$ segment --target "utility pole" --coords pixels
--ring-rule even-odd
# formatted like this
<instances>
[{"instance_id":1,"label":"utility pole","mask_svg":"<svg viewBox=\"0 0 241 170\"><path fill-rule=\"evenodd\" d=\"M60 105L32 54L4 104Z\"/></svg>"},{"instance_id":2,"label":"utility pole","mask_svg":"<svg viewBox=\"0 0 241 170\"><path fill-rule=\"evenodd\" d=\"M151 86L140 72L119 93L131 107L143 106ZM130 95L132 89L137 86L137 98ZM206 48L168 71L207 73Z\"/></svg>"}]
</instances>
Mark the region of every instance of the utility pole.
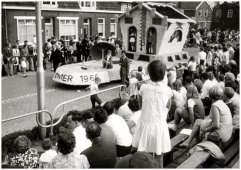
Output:
<instances>
[{"instance_id":1,"label":"utility pole","mask_svg":"<svg viewBox=\"0 0 241 170\"><path fill-rule=\"evenodd\" d=\"M37 45L37 77L37 94L38 106L38 110L44 110L45 108L45 81L43 65L42 45L42 31L41 12L41 1L35 1L36 20ZM43 112L37 115L39 119L39 121L42 125L46 125L45 113ZM46 136L46 128L39 127L40 137L42 139L44 139Z\"/></svg>"}]
</instances>

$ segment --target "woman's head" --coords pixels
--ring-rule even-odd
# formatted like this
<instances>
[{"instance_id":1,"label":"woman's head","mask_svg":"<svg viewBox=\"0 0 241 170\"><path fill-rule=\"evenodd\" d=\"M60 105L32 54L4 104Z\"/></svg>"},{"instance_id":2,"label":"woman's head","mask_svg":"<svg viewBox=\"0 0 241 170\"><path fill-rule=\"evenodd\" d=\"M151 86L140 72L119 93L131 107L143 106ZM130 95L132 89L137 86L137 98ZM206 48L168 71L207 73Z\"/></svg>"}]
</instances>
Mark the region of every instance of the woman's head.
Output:
<instances>
[{"instance_id":1,"label":"woman's head","mask_svg":"<svg viewBox=\"0 0 241 170\"><path fill-rule=\"evenodd\" d=\"M218 100L222 99L223 94L223 90L222 89L219 85L214 85L216 86L212 86L209 90L209 97L214 100Z\"/></svg>"},{"instance_id":2,"label":"woman's head","mask_svg":"<svg viewBox=\"0 0 241 170\"><path fill-rule=\"evenodd\" d=\"M199 93L197 87L194 85L189 85L187 88L187 94L186 95L188 99L191 98L199 98Z\"/></svg>"},{"instance_id":3,"label":"woman's head","mask_svg":"<svg viewBox=\"0 0 241 170\"><path fill-rule=\"evenodd\" d=\"M177 91L179 91L181 89L182 85L182 81L178 79L172 84L174 90L175 89Z\"/></svg>"},{"instance_id":4,"label":"woman's head","mask_svg":"<svg viewBox=\"0 0 241 170\"><path fill-rule=\"evenodd\" d=\"M151 62L147 65L149 66L147 67L150 78L153 82L157 82L163 80L165 75L166 67L166 66L162 61L158 60L155 60Z\"/></svg>"},{"instance_id":5,"label":"woman's head","mask_svg":"<svg viewBox=\"0 0 241 170\"><path fill-rule=\"evenodd\" d=\"M16 152L19 153L23 153L29 149L31 145L31 142L29 138L24 135L17 137L14 142L14 147Z\"/></svg>"},{"instance_id":6,"label":"woman's head","mask_svg":"<svg viewBox=\"0 0 241 170\"><path fill-rule=\"evenodd\" d=\"M58 142L58 151L64 155L66 155L72 152L73 152L73 151L75 147L75 143L76 143L74 134L72 132L66 131L64 133L60 133L59 135Z\"/></svg>"}]
</instances>

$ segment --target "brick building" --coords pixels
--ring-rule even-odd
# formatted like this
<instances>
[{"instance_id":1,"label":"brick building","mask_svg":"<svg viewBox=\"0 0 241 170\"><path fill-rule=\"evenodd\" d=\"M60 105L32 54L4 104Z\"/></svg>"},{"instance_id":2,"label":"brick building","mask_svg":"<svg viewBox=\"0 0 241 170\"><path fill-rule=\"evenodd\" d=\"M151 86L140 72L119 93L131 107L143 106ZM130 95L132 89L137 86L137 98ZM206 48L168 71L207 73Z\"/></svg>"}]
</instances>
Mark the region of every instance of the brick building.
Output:
<instances>
[{"instance_id":1,"label":"brick building","mask_svg":"<svg viewBox=\"0 0 241 170\"><path fill-rule=\"evenodd\" d=\"M132 4L124 1L107 1L109 2L95 1L42 1L41 9L42 21L42 34L43 42L47 42L45 41L53 36L59 38L63 35L67 41L72 37L76 40L80 37L84 37L85 34L88 34L89 36L93 36L97 34L104 38L108 38L112 32L116 37L120 37L120 26L115 22L115 14L119 15L123 13L127 8L131 8ZM8 42L14 44L16 40L20 39L20 44L23 44L24 40L28 40L31 44L34 33L36 35L35 16L35 2L33 1L25 2L27 1L18 1L16 2L11 1L7 2L2 2L2 45L4 45Z\"/></svg>"},{"instance_id":2,"label":"brick building","mask_svg":"<svg viewBox=\"0 0 241 170\"><path fill-rule=\"evenodd\" d=\"M184 2L178 2L177 4L177 8L186 15L191 18L198 22L198 28L206 28L210 29L211 27L212 11L213 11L212 9L206 1L199 2L197 1L194 2L188 1Z\"/></svg>"},{"instance_id":3,"label":"brick building","mask_svg":"<svg viewBox=\"0 0 241 170\"><path fill-rule=\"evenodd\" d=\"M214 6L212 20L212 27L213 29L217 28L224 29L234 29L239 30L239 19L240 15L239 10L239 2L227 3L229 2L225 2L221 4L218 3Z\"/></svg>"}]
</instances>

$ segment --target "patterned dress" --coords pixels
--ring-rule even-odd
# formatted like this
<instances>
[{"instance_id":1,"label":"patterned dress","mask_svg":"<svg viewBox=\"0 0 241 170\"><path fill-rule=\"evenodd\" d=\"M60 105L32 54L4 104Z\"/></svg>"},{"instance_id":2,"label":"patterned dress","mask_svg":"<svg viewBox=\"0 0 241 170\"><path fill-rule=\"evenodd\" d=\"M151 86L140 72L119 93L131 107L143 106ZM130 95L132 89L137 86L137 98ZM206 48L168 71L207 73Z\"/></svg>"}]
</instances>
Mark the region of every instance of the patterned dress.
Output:
<instances>
[{"instance_id":1,"label":"patterned dress","mask_svg":"<svg viewBox=\"0 0 241 170\"><path fill-rule=\"evenodd\" d=\"M9 162L10 166L20 166L26 168L38 168L39 166L39 157L38 153L35 149L31 148L29 149L24 153L20 153L11 158Z\"/></svg>"}]
</instances>

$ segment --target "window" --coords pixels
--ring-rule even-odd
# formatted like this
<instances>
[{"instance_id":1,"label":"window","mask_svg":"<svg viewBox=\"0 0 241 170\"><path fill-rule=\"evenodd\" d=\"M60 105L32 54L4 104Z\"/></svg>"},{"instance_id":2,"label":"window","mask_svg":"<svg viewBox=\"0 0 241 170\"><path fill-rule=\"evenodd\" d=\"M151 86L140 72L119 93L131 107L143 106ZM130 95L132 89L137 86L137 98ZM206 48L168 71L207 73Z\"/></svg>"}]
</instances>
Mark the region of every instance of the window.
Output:
<instances>
[{"instance_id":1,"label":"window","mask_svg":"<svg viewBox=\"0 0 241 170\"><path fill-rule=\"evenodd\" d=\"M84 8L91 9L96 9L96 1L79 1L79 5L81 9L86 9Z\"/></svg>"},{"instance_id":2,"label":"window","mask_svg":"<svg viewBox=\"0 0 241 170\"><path fill-rule=\"evenodd\" d=\"M206 26L206 22L204 21L199 21L198 24L199 24L199 28L205 28Z\"/></svg>"},{"instance_id":3,"label":"window","mask_svg":"<svg viewBox=\"0 0 241 170\"><path fill-rule=\"evenodd\" d=\"M121 6L121 11L124 11L125 12L127 8L131 8L131 3L122 3Z\"/></svg>"},{"instance_id":4,"label":"window","mask_svg":"<svg viewBox=\"0 0 241 170\"><path fill-rule=\"evenodd\" d=\"M65 37L66 40L70 40L71 36L74 40L77 40L78 34L77 27L78 29L78 17L57 17L58 20L59 18L59 31L60 37Z\"/></svg>"},{"instance_id":5,"label":"window","mask_svg":"<svg viewBox=\"0 0 241 170\"><path fill-rule=\"evenodd\" d=\"M217 10L216 15L217 18L221 18L221 10Z\"/></svg>"},{"instance_id":6,"label":"window","mask_svg":"<svg viewBox=\"0 0 241 170\"><path fill-rule=\"evenodd\" d=\"M117 38L117 27L115 21L114 17L113 19L112 17L110 20L110 34L113 34L115 38L116 36Z\"/></svg>"},{"instance_id":7,"label":"window","mask_svg":"<svg viewBox=\"0 0 241 170\"><path fill-rule=\"evenodd\" d=\"M84 19L84 36L86 34L90 35L90 19Z\"/></svg>"},{"instance_id":8,"label":"window","mask_svg":"<svg viewBox=\"0 0 241 170\"><path fill-rule=\"evenodd\" d=\"M203 13L202 15L203 12L202 9L199 9L199 17L202 17Z\"/></svg>"},{"instance_id":9,"label":"window","mask_svg":"<svg viewBox=\"0 0 241 170\"><path fill-rule=\"evenodd\" d=\"M57 1L43 1L42 3L43 7L57 7L58 6Z\"/></svg>"},{"instance_id":10,"label":"window","mask_svg":"<svg viewBox=\"0 0 241 170\"><path fill-rule=\"evenodd\" d=\"M228 18L233 18L233 10L228 10L227 17Z\"/></svg>"},{"instance_id":11,"label":"window","mask_svg":"<svg viewBox=\"0 0 241 170\"><path fill-rule=\"evenodd\" d=\"M105 26L104 28L105 24L105 19L103 18L98 18L98 35L102 37L105 37Z\"/></svg>"},{"instance_id":12,"label":"window","mask_svg":"<svg viewBox=\"0 0 241 170\"><path fill-rule=\"evenodd\" d=\"M32 42L33 38L33 35L36 35L36 25L35 18L33 17L31 17L35 19L18 19L17 22L17 26L18 38L20 41L20 43L23 43L26 39L28 42Z\"/></svg>"},{"instance_id":13,"label":"window","mask_svg":"<svg viewBox=\"0 0 241 170\"><path fill-rule=\"evenodd\" d=\"M205 12L205 17L208 17L208 11L209 13L208 9L205 10L204 8Z\"/></svg>"}]
</instances>

